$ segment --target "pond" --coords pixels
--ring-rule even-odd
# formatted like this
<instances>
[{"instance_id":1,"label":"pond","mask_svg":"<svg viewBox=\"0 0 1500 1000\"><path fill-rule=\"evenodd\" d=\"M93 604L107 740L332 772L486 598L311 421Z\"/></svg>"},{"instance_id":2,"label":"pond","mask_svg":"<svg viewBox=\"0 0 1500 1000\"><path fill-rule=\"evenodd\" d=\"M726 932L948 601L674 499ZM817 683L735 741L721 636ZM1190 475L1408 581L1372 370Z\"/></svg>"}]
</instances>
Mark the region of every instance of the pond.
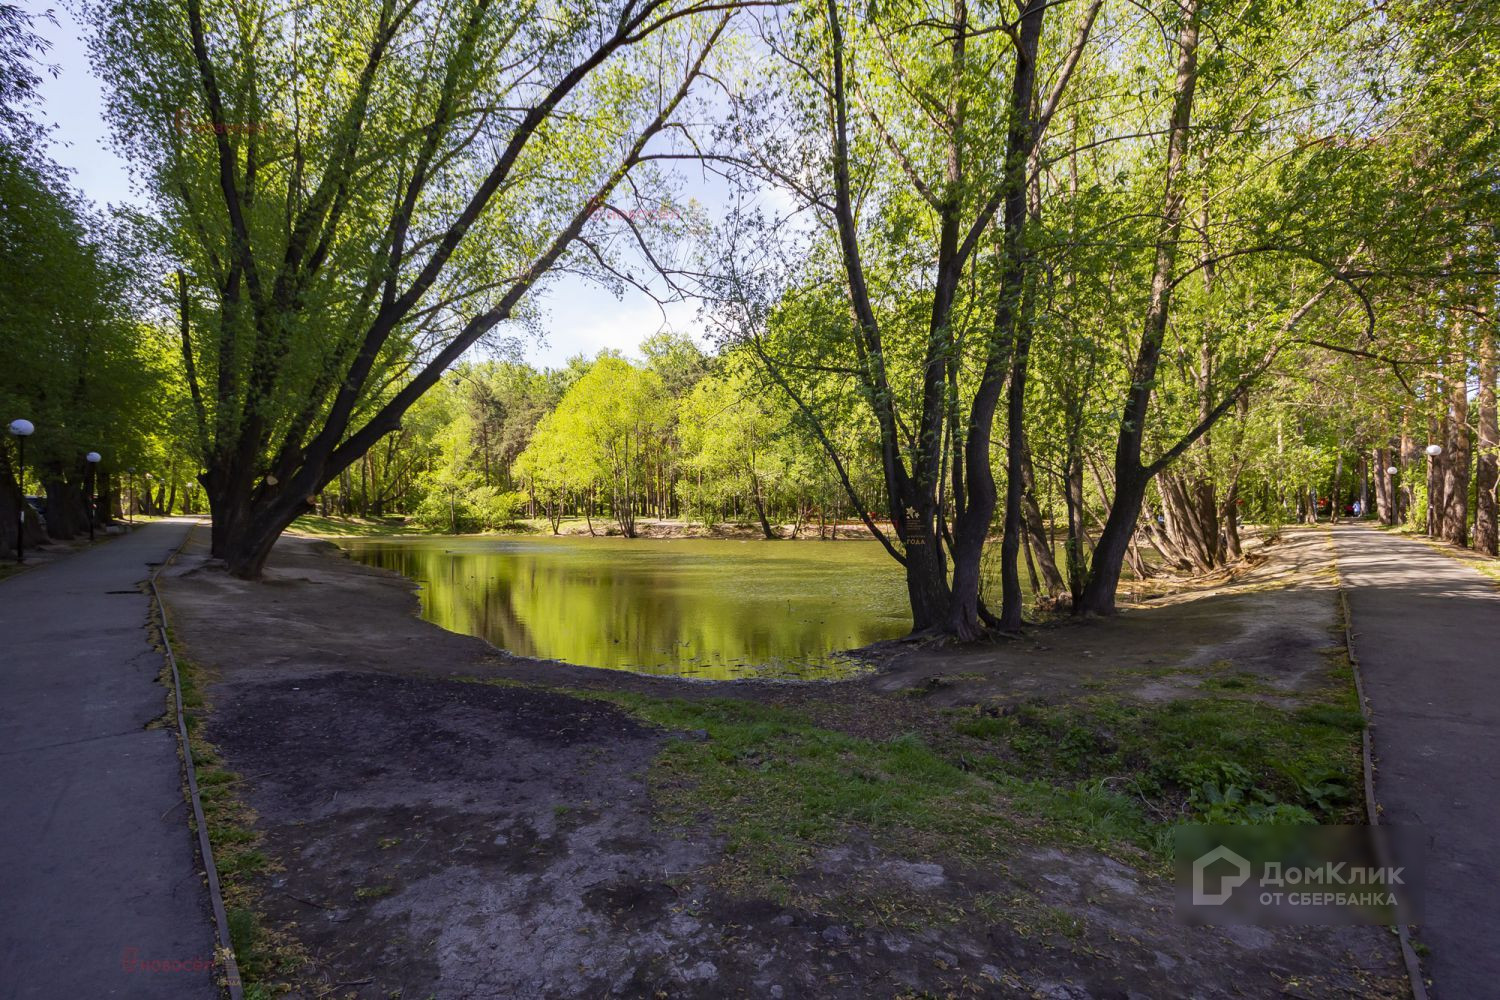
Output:
<instances>
[{"instance_id":1,"label":"pond","mask_svg":"<svg viewBox=\"0 0 1500 1000\"><path fill-rule=\"evenodd\" d=\"M761 541L582 537L410 537L391 539L341 539L338 543L359 561L401 573L419 584L423 617L448 630L477 636L516 654L596 667L714 679L766 676L826 679L850 675L858 666L838 652L907 633L911 625L901 569L876 541Z\"/></svg>"}]
</instances>

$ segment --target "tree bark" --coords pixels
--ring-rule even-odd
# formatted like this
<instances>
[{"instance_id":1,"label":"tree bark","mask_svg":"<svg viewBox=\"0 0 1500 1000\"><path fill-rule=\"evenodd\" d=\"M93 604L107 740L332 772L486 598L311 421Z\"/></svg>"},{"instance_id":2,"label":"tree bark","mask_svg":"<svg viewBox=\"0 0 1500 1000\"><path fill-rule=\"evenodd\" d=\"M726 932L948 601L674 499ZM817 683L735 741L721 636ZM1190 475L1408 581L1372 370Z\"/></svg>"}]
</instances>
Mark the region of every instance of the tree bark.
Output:
<instances>
[{"instance_id":1,"label":"tree bark","mask_svg":"<svg viewBox=\"0 0 1500 1000\"><path fill-rule=\"evenodd\" d=\"M1064 592L1067 588L1056 562L1035 494L1035 480L1028 447L1023 465L1024 489L1022 500L1025 526L1030 543L1030 558L1034 559L1039 574L1042 590L1048 597L1054 597Z\"/></svg>"},{"instance_id":2,"label":"tree bark","mask_svg":"<svg viewBox=\"0 0 1500 1000\"><path fill-rule=\"evenodd\" d=\"M68 540L76 537L87 530L87 509L81 481L69 481L61 469L53 469L42 484L42 490L46 497L47 510L46 519L46 534L53 539Z\"/></svg>"},{"instance_id":3,"label":"tree bark","mask_svg":"<svg viewBox=\"0 0 1500 1000\"><path fill-rule=\"evenodd\" d=\"M1335 524L1339 522L1342 509L1340 503L1340 487L1343 471L1343 445L1341 441L1336 444L1336 458L1335 467L1331 481L1329 494L1330 502L1330 523Z\"/></svg>"},{"instance_id":4,"label":"tree bark","mask_svg":"<svg viewBox=\"0 0 1500 1000\"><path fill-rule=\"evenodd\" d=\"M1079 600L1087 578L1089 559L1089 539L1085 519L1087 513L1084 494L1084 465L1080 442L1069 441L1064 487L1065 502L1067 509L1067 529L1065 545L1065 561L1067 569L1067 583L1071 601L1075 606Z\"/></svg>"},{"instance_id":5,"label":"tree bark","mask_svg":"<svg viewBox=\"0 0 1500 1000\"><path fill-rule=\"evenodd\" d=\"M1112 614L1123 562L1136 527L1150 474L1141 461L1146 419L1170 311L1171 285L1184 208L1180 184L1187 157L1196 79L1200 0L1185 0L1177 40L1179 51L1160 225L1157 235L1150 300L1117 438L1115 462L1115 497L1094 553L1089 578L1074 612L1086 615Z\"/></svg>"},{"instance_id":6,"label":"tree bark","mask_svg":"<svg viewBox=\"0 0 1500 1000\"><path fill-rule=\"evenodd\" d=\"M766 540L775 540L776 536L771 527L768 520L758 477L752 468L749 475L753 501L763 535Z\"/></svg>"},{"instance_id":7,"label":"tree bark","mask_svg":"<svg viewBox=\"0 0 1500 1000\"><path fill-rule=\"evenodd\" d=\"M1478 324L1479 388L1477 399L1478 413L1478 443L1475 466L1476 492L1476 509L1473 544L1476 550L1496 556L1500 540L1500 502L1497 498L1497 483L1500 479L1500 429L1497 425L1497 356L1495 331L1489 315L1482 315Z\"/></svg>"},{"instance_id":8,"label":"tree bark","mask_svg":"<svg viewBox=\"0 0 1500 1000\"><path fill-rule=\"evenodd\" d=\"M1226 560L1238 560L1244 555L1239 530L1239 479L1237 475L1231 482L1225 501L1222 520L1224 535Z\"/></svg>"},{"instance_id":9,"label":"tree bark","mask_svg":"<svg viewBox=\"0 0 1500 1000\"><path fill-rule=\"evenodd\" d=\"M1379 522L1390 527L1397 523L1396 490L1395 480L1387 470L1394 466L1394 454L1391 449L1377 447L1374 451L1375 475L1375 500Z\"/></svg>"},{"instance_id":10,"label":"tree bark","mask_svg":"<svg viewBox=\"0 0 1500 1000\"><path fill-rule=\"evenodd\" d=\"M1010 95L1010 114L1005 163L1001 278L994 322L983 379L973 405L965 448L965 462L970 494L966 508L955 529L954 577L955 599L949 626L960 637L973 637L979 633L979 564L998 500L988 453L993 417L1007 366L1010 372L1007 405L1007 491L1001 547L1002 605L998 626L1011 632L1021 628L1024 599L1018 572L1019 545L1023 528L1021 504L1026 453L1024 416L1028 353L1031 337L1024 235L1028 213L1026 168L1034 141L1032 111L1036 87L1036 64L1047 4L1042 0L1029 0L1023 9L1015 48L1016 60Z\"/></svg>"},{"instance_id":11,"label":"tree bark","mask_svg":"<svg viewBox=\"0 0 1500 1000\"><path fill-rule=\"evenodd\" d=\"M1194 570L1202 572L1215 568L1221 561L1219 543L1219 521L1217 507L1214 501L1212 481L1200 472L1185 477L1163 470L1156 479L1163 501L1164 529L1174 548Z\"/></svg>"},{"instance_id":12,"label":"tree bark","mask_svg":"<svg viewBox=\"0 0 1500 1000\"><path fill-rule=\"evenodd\" d=\"M1443 501L1439 524L1442 539L1460 546L1466 546L1468 542L1469 492L1471 466L1468 421L1468 373L1467 354L1460 337L1460 345L1451 357L1447 380L1448 402L1445 448L1441 464L1443 479Z\"/></svg>"}]
</instances>

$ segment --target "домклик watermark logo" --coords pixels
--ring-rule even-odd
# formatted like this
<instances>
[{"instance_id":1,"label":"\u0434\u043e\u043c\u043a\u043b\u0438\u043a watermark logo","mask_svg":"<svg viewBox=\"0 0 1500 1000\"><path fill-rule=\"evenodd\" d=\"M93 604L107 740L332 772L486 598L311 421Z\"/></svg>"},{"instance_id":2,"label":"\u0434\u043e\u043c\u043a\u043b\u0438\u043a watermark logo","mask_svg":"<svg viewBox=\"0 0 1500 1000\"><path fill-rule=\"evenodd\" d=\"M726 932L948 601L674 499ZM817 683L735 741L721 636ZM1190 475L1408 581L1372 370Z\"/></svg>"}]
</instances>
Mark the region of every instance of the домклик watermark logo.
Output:
<instances>
[{"instance_id":1,"label":"\u0434\u043e\u043c\u043a\u043b\u0438\u043a watermark logo","mask_svg":"<svg viewBox=\"0 0 1500 1000\"><path fill-rule=\"evenodd\" d=\"M1192 866L1192 902L1194 906L1220 905L1227 901L1234 889L1242 885L1250 879L1252 866L1250 862L1226 846L1220 845L1194 860ZM1208 870L1221 862L1227 862L1234 870L1218 877L1218 889L1212 893L1206 890Z\"/></svg>"},{"instance_id":2,"label":"\u0434\u043e\u043c\u043a\u043b\u0438\u043a watermark logo","mask_svg":"<svg viewBox=\"0 0 1500 1000\"><path fill-rule=\"evenodd\" d=\"M1219 826L1185 825L1174 830L1177 883L1177 915L1186 922L1205 924L1407 924L1419 922L1421 871L1426 834L1417 827L1317 826Z\"/></svg>"}]
</instances>

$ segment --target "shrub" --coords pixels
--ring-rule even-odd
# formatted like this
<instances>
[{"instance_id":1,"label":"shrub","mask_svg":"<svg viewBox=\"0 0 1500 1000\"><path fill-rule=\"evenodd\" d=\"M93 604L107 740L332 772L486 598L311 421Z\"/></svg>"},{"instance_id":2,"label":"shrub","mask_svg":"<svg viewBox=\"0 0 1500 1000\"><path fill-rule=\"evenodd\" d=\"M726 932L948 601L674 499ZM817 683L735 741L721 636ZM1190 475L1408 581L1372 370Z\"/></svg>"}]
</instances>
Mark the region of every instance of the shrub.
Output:
<instances>
[{"instance_id":1,"label":"shrub","mask_svg":"<svg viewBox=\"0 0 1500 1000\"><path fill-rule=\"evenodd\" d=\"M483 523L482 513L469 494L464 491L451 492L434 488L426 496L413 514L414 519L423 527L432 531L448 533L469 533L481 531Z\"/></svg>"}]
</instances>

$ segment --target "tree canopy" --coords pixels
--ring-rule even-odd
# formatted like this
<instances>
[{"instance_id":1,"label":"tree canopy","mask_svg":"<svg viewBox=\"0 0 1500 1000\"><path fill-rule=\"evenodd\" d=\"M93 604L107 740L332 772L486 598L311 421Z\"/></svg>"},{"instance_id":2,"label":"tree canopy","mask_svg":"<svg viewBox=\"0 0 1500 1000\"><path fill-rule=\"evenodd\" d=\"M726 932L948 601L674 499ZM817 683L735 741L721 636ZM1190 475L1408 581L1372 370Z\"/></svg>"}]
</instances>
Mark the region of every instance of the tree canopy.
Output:
<instances>
[{"instance_id":1,"label":"tree canopy","mask_svg":"<svg viewBox=\"0 0 1500 1000\"><path fill-rule=\"evenodd\" d=\"M72 192L27 112L41 54L24 14L4 7L3 334L18 363L0 382L0 399L40 427L27 463L59 509L82 506L80 448L106 445L115 470L141 464L192 504L196 478L214 515L213 550L235 574L257 576L278 534L312 504L365 515L410 514L432 530L463 531L576 517L631 536L649 516L748 521L766 538L799 533L807 521L857 523L904 566L914 626L967 637L1020 626L1028 592L1083 613L1111 613L1122 575L1214 568L1241 555L1240 529L1361 510L1493 553L1497 545L1495 300L1500 27L1489 5L1296 0L1243 7L1202 0L855 3L590 0L546 9L443 0L303 5L101 0L85 8L115 136L151 199L146 212L106 218ZM536 294L561 274L698 301L708 339L622 328L620 351L541 371L515 360L542 321Z\"/></svg>"}]
</instances>

